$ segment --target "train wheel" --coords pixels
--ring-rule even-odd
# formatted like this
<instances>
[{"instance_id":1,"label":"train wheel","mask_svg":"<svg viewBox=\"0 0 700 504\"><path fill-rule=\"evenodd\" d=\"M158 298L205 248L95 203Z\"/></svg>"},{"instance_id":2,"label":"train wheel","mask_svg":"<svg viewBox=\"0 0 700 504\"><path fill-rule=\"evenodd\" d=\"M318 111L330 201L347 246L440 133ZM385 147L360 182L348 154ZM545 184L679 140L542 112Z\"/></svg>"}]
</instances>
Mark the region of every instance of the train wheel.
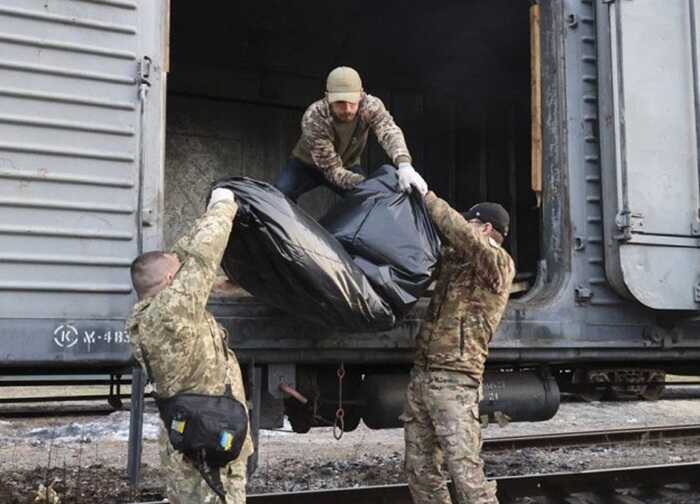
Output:
<instances>
[{"instance_id":1,"label":"train wheel","mask_svg":"<svg viewBox=\"0 0 700 504\"><path fill-rule=\"evenodd\" d=\"M572 384L576 389L575 396L586 402L593 402L602 400L608 390L609 377L605 374L594 370L578 369L574 371L572 378Z\"/></svg>"},{"instance_id":2,"label":"train wheel","mask_svg":"<svg viewBox=\"0 0 700 504\"><path fill-rule=\"evenodd\" d=\"M578 398L586 402L594 402L602 400L604 395L606 391L592 386L589 389L577 392L576 395Z\"/></svg>"},{"instance_id":3,"label":"train wheel","mask_svg":"<svg viewBox=\"0 0 700 504\"><path fill-rule=\"evenodd\" d=\"M660 384L648 384L643 392L640 394L643 399L650 401L655 401L659 400L662 396L665 389L665 384Z\"/></svg>"}]
</instances>

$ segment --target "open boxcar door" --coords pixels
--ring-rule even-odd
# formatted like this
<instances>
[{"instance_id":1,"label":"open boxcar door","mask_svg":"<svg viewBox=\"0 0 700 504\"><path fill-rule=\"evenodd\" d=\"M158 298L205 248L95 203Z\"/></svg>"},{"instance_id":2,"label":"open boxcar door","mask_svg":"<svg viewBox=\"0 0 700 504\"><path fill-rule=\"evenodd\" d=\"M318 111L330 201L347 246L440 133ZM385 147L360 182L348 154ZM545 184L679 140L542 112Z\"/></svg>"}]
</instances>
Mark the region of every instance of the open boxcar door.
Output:
<instances>
[{"instance_id":1,"label":"open boxcar door","mask_svg":"<svg viewBox=\"0 0 700 504\"><path fill-rule=\"evenodd\" d=\"M700 191L698 148L698 32L695 0L597 0L597 21L599 33L600 136L602 151L606 253L605 262L608 279L620 294L633 298L648 307L661 310L700 310Z\"/></svg>"}]
</instances>

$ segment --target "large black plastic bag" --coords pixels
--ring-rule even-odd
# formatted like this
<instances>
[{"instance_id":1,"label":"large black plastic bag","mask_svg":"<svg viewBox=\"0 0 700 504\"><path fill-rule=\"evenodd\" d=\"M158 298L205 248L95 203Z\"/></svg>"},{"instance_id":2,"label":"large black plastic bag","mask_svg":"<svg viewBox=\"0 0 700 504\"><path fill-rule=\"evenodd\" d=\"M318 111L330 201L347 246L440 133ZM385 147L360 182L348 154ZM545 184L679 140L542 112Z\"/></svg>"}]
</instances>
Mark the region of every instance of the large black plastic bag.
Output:
<instances>
[{"instance_id":1,"label":"large black plastic bag","mask_svg":"<svg viewBox=\"0 0 700 504\"><path fill-rule=\"evenodd\" d=\"M384 164L325 215L320 222L345 248L354 258L356 265L362 269L381 296L390 303L397 317L405 315L427 289L440 259L440 239L430 219L422 197L418 193L408 194L397 191L397 173L395 168Z\"/></svg>"},{"instance_id":2,"label":"large black plastic bag","mask_svg":"<svg viewBox=\"0 0 700 504\"><path fill-rule=\"evenodd\" d=\"M271 185L244 177L236 177L216 183L216 187L225 187L234 191L239 208L229 242L222 261L222 267L227 275L256 297L298 317L336 329L348 331L369 331L390 329L394 324L395 318L389 304L378 295L362 271L354 263L351 257L335 239L312 218Z\"/></svg>"}]
</instances>

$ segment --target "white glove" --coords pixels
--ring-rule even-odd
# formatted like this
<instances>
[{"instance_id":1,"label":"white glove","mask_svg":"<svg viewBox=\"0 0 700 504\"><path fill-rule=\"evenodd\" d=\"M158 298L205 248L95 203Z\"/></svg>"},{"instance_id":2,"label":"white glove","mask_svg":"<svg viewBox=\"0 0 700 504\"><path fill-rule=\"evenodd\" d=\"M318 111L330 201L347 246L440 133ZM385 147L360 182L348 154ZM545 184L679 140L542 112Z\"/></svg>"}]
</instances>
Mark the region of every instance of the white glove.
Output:
<instances>
[{"instance_id":1,"label":"white glove","mask_svg":"<svg viewBox=\"0 0 700 504\"><path fill-rule=\"evenodd\" d=\"M234 193L230 189L222 188L216 188L211 193L209 202L207 206L207 211L211 209L215 204L222 201L226 201L235 202Z\"/></svg>"},{"instance_id":2,"label":"white glove","mask_svg":"<svg viewBox=\"0 0 700 504\"><path fill-rule=\"evenodd\" d=\"M408 163L399 163L398 174L398 179L399 189L403 192L411 193L414 187L423 197L428 192L428 188L427 184L420 174Z\"/></svg>"}]
</instances>

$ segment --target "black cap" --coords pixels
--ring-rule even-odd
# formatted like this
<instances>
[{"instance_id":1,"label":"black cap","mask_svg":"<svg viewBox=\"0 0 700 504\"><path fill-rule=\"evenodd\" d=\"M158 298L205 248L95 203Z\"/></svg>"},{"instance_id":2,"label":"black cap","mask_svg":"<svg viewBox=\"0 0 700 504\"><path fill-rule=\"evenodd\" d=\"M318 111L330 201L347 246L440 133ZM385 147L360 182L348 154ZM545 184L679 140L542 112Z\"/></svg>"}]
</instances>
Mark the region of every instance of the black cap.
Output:
<instances>
[{"instance_id":1,"label":"black cap","mask_svg":"<svg viewBox=\"0 0 700 504\"><path fill-rule=\"evenodd\" d=\"M473 206L466 212L462 214L466 220L477 219L485 223L491 223L493 227L505 237L508 233L510 220L508 213L502 205L492 202L482 202Z\"/></svg>"}]
</instances>

